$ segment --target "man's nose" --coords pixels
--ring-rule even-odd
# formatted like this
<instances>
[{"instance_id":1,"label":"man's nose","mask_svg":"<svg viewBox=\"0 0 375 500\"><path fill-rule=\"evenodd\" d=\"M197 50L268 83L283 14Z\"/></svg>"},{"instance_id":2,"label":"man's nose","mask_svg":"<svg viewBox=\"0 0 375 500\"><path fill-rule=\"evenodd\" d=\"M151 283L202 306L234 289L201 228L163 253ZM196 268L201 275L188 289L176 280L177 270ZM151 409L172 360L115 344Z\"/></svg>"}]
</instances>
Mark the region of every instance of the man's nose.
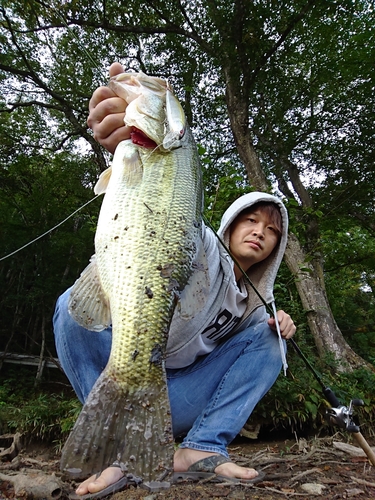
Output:
<instances>
[{"instance_id":1,"label":"man's nose","mask_svg":"<svg viewBox=\"0 0 375 500\"><path fill-rule=\"evenodd\" d=\"M253 234L259 237L264 237L265 226L263 224L259 223L253 229Z\"/></svg>"}]
</instances>

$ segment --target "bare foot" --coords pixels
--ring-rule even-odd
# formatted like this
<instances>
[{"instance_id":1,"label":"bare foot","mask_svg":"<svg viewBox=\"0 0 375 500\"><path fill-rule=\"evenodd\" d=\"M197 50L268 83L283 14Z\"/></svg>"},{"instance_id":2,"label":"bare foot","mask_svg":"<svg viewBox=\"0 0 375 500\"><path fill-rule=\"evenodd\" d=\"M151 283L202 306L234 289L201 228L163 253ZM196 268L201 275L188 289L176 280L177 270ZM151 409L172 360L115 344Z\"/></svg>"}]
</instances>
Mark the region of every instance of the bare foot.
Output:
<instances>
[{"instance_id":1,"label":"bare foot","mask_svg":"<svg viewBox=\"0 0 375 500\"><path fill-rule=\"evenodd\" d=\"M214 453L206 452L187 448L180 448L175 452L174 459L174 472L186 472L190 466L201 459L218 454ZM254 469L239 466L232 462L228 462L220 465L215 468L215 473L221 475L233 478L244 479L253 479L258 476L258 472Z\"/></svg>"},{"instance_id":2,"label":"bare foot","mask_svg":"<svg viewBox=\"0 0 375 500\"><path fill-rule=\"evenodd\" d=\"M95 474L83 482L76 490L76 495L84 495L88 493L96 493L115 483L124 476L121 469L117 467L108 467L97 478ZM215 453L205 452L197 450L185 448L180 448L175 452L174 459L174 472L186 472L190 466L201 459L218 454ZM221 475L233 478L244 479L253 479L258 476L258 472L254 469L239 466L232 462L228 462L220 465L215 468L215 473Z\"/></svg>"},{"instance_id":3,"label":"bare foot","mask_svg":"<svg viewBox=\"0 0 375 500\"><path fill-rule=\"evenodd\" d=\"M115 483L123 477L123 473L119 467L109 467L101 473L97 478L95 474L80 484L76 490L76 495L84 495L90 493L95 493L100 491L104 489L110 485Z\"/></svg>"}]
</instances>

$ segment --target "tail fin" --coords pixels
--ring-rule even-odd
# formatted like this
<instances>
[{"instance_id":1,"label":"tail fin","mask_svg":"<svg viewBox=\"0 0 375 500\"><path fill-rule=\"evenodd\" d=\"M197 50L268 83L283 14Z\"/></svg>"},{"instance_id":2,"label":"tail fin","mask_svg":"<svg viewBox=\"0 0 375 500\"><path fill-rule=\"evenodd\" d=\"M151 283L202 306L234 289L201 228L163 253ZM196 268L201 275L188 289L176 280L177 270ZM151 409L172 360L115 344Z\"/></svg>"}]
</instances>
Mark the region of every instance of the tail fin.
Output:
<instances>
[{"instance_id":1,"label":"tail fin","mask_svg":"<svg viewBox=\"0 0 375 500\"><path fill-rule=\"evenodd\" d=\"M140 477L145 481L154 480L164 472L173 468L173 439L171 418L166 381L159 387L137 389L130 394L120 388L116 382L108 376L105 369L94 386L62 451L61 470L78 478L82 479L96 472L100 472L117 460L126 464L128 472Z\"/></svg>"}]
</instances>

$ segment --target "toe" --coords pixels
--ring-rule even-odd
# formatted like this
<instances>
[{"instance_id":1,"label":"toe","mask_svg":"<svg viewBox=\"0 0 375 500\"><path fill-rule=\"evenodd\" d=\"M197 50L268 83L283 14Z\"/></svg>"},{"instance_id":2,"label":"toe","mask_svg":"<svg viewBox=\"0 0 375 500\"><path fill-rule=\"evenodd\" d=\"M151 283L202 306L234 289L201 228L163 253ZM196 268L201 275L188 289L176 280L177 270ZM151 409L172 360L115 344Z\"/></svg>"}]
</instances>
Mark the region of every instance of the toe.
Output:
<instances>
[{"instance_id":1,"label":"toe","mask_svg":"<svg viewBox=\"0 0 375 500\"><path fill-rule=\"evenodd\" d=\"M94 475L89 478L82 483L76 490L76 494L80 495L84 495L88 493L96 493L101 491L110 485L115 483L122 478L123 474L120 468L116 467L109 467L103 471L100 475Z\"/></svg>"}]
</instances>

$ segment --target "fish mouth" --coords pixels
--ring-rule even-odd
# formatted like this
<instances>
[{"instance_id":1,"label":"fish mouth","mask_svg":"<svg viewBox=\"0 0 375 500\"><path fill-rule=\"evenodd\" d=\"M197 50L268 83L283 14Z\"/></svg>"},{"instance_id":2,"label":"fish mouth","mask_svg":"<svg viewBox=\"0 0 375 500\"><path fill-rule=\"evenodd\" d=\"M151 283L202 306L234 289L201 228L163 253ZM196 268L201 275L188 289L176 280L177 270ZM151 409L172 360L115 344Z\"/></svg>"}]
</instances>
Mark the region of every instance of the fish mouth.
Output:
<instances>
[{"instance_id":1,"label":"fish mouth","mask_svg":"<svg viewBox=\"0 0 375 500\"><path fill-rule=\"evenodd\" d=\"M136 127L132 126L134 127L131 127L130 136L131 139L134 144L147 148L153 149L157 148L158 145L151 139L141 130Z\"/></svg>"}]
</instances>

